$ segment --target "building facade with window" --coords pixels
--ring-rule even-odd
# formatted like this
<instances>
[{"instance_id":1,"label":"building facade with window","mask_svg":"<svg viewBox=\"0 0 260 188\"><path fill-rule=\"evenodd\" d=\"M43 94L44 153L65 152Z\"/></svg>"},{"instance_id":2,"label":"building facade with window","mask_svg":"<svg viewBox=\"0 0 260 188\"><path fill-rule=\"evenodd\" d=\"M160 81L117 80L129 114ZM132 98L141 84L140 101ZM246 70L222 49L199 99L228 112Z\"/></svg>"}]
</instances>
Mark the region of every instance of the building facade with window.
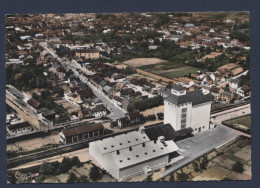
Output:
<instances>
[{"instance_id":1,"label":"building facade with window","mask_svg":"<svg viewBox=\"0 0 260 188\"><path fill-rule=\"evenodd\" d=\"M164 99L165 110L164 108L164 124L169 123L176 131L187 128L192 128L194 133L202 131L207 130L213 127L210 123L210 118L211 104L215 97L210 93L204 93L201 91L194 91L186 93L186 89L180 85L176 85L171 89L171 93Z\"/></svg>"},{"instance_id":2,"label":"building facade with window","mask_svg":"<svg viewBox=\"0 0 260 188\"><path fill-rule=\"evenodd\" d=\"M92 139L96 137L100 137L100 136L104 135L104 128L102 124L100 123L93 123L95 124L90 124L82 126L75 127L63 129L61 133L60 131L60 143L65 145L80 142L86 140Z\"/></svg>"}]
</instances>

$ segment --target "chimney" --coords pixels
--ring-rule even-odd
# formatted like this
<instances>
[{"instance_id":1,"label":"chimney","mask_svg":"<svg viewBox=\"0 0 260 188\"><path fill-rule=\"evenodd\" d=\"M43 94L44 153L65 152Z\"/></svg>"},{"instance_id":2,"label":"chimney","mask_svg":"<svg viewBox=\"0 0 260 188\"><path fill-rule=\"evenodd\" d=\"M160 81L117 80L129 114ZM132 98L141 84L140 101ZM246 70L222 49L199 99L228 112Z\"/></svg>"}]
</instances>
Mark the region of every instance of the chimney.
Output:
<instances>
[{"instance_id":1,"label":"chimney","mask_svg":"<svg viewBox=\"0 0 260 188\"><path fill-rule=\"evenodd\" d=\"M139 130L141 133L142 135L145 131L145 128L144 127L140 127Z\"/></svg>"},{"instance_id":2,"label":"chimney","mask_svg":"<svg viewBox=\"0 0 260 188\"><path fill-rule=\"evenodd\" d=\"M142 146L145 147L145 143L142 143Z\"/></svg>"},{"instance_id":3,"label":"chimney","mask_svg":"<svg viewBox=\"0 0 260 188\"><path fill-rule=\"evenodd\" d=\"M118 151L117 149L117 155L121 154L120 153L119 149Z\"/></svg>"},{"instance_id":4,"label":"chimney","mask_svg":"<svg viewBox=\"0 0 260 188\"><path fill-rule=\"evenodd\" d=\"M164 136L159 136L158 139L160 142L164 142L165 139Z\"/></svg>"},{"instance_id":5,"label":"chimney","mask_svg":"<svg viewBox=\"0 0 260 188\"><path fill-rule=\"evenodd\" d=\"M130 151L132 151L132 147L130 145L129 150Z\"/></svg>"}]
</instances>

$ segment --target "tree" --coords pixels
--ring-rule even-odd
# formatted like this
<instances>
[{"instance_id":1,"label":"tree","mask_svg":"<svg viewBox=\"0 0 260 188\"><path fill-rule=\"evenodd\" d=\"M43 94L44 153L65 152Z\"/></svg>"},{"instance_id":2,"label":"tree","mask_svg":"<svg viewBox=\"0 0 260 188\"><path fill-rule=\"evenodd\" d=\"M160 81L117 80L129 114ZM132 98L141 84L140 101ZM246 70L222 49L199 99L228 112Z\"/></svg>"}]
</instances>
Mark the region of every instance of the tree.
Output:
<instances>
[{"instance_id":1,"label":"tree","mask_svg":"<svg viewBox=\"0 0 260 188\"><path fill-rule=\"evenodd\" d=\"M67 178L67 183L76 183L78 179L76 175L74 174L76 173L71 172L69 175L68 180Z\"/></svg>"},{"instance_id":2,"label":"tree","mask_svg":"<svg viewBox=\"0 0 260 188\"><path fill-rule=\"evenodd\" d=\"M88 178L86 177L88 176L83 175L78 178L78 182L89 182Z\"/></svg>"},{"instance_id":3,"label":"tree","mask_svg":"<svg viewBox=\"0 0 260 188\"><path fill-rule=\"evenodd\" d=\"M192 164L193 167L195 172L198 172L199 170L199 166L198 161L194 161Z\"/></svg>"},{"instance_id":4,"label":"tree","mask_svg":"<svg viewBox=\"0 0 260 188\"><path fill-rule=\"evenodd\" d=\"M149 175L146 179L146 182L152 182L153 181L152 176L153 175Z\"/></svg>"},{"instance_id":5,"label":"tree","mask_svg":"<svg viewBox=\"0 0 260 188\"><path fill-rule=\"evenodd\" d=\"M76 156L74 156L71 160L71 165L74 166L80 167L81 165L81 163L78 157Z\"/></svg>"},{"instance_id":6,"label":"tree","mask_svg":"<svg viewBox=\"0 0 260 188\"><path fill-rule=\"evenodd\" d=\"M53 172L53 167L50 163L46 162L44 162L41 166L39 170L39 174L47 175L51 175Z\"/></svg>"},{"instance_id":7,"label":"tree","mask_svg":"<svg viewBox=\"0 0 260 188\"><path fill-rule=\"evenodd\" d=\"M96 181L102 178L102 173L101 173L99 168L98 167L94 165L90 170L89 176L92 181Z\"/></svg>"},{"instance_id":8,"label":"tree","mask_svg":"<svg viewBox=\"0 0 260 188\"><path fill-rule=\"evenodd\" d=\"M175 181L174 173L173 172L170 176L169 182L170 180L170 182Z\"/></svg>"},{"instance_id":9,"label":"tree","mask_svg":"<svg viewBox=\"0 0 260 188\"><path fill-rule=\"evenodd\" d=\"M237 161L233 166L232 170L236 172L241 173L244 171L244 167L242 163L243 162Z\"/></svg>"},{"instance_id":10,"label":"tree","mask_svg":"<svg viewBox=\"0 0 260 188\"><path fill-rule=\"evenodd\" d=\"M180 181L187 181L189 177L189 175L183 172L179 173L177 173L177 179Z\"/></svg>"},{"instance_id":11,"label":"tree","mask_svg":"<svg viewBox=\"0 0 260 188\"><path fill-rule=\"evenodd\" d=\"M208 161L207 155L204 155L204 156L200 164L200 169L206 170L207 169Z\"/></svg>"}]
</instances>

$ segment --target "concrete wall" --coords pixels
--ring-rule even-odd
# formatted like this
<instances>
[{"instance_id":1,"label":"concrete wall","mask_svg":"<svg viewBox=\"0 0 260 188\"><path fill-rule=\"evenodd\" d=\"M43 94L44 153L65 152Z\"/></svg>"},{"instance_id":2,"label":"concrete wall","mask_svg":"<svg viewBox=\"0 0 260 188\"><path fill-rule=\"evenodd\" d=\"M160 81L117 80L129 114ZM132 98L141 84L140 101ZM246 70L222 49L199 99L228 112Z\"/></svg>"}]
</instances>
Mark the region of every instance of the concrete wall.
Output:
<instances>
[{"instance_id":1,"label":"concrete wall","mask_svg":"<svg viewBox=\"0 0 260 188\"><path fill-rule=\"evenodd\" d=\"M123 169L120 169L119 174L119 180L121 180L135 176L139 174L144 174L144 172L143 168L146 166L150 166L151 169L154 170L163 166L166 166L168 164L169 156L170 155L164 155L166 156L162 156L155 159L151 159L151 160L140 163L133 166L128 167Z\"/></svg>"},{"instance_id":2,"label":"concrete wall","mask_svg":"<svg viewBox=\"0 0 260 188\"><path fill-rule=\"evenodd\" d=\"M209 128L210 116L211 106L211 102L207 102L209 103L204 103L199 105L193 106L192 109L191 127L194 131L195 133L198 132L198 129L201 128L201 131L208 130Z\"/></svg>"}]
</instances>

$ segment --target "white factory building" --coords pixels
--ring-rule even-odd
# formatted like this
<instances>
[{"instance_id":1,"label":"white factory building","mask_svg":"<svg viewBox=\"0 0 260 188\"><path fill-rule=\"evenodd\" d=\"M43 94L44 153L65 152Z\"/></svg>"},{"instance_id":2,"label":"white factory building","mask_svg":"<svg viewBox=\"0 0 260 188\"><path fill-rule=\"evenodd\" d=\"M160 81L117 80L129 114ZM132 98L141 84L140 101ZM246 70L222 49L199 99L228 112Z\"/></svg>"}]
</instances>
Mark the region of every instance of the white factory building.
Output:
<instances>
[{"instance_id":1,"label":"white factory building","mask_svg":"<svg viewBox=\"0 0 260 188\"><path fill-rule=\"evenodd\" d=\"M89 151L91 159L95 161L100 167L104 169L116 179L120 181L144 173L148 175L152 173L152 171L162 167L166 166L175 162L183 158L178 152L179 148L172 140L168 141L165 141L163 135L156 140L150 140L145 132L143 127L138 130L122 134L89 143Z\"/></svg>"},{"instance_id":2,"label":"white factory building","mask_svg":"<svg viewBox=\"0 0 260 188\"><path fill-rule=\"evenodd\" d=\"M213 95L210 93L205 93L201 91L194 91L186 93L186 89L180 85L175 85L172 89L164 92L164 108L164 124L170 123L176 132L177 131L186 128L192 128L194 133L195 133L210 129L214 127L214 125L210 124L210 118L211 104L214 99Z\"/></svg>"}]
</instances>

